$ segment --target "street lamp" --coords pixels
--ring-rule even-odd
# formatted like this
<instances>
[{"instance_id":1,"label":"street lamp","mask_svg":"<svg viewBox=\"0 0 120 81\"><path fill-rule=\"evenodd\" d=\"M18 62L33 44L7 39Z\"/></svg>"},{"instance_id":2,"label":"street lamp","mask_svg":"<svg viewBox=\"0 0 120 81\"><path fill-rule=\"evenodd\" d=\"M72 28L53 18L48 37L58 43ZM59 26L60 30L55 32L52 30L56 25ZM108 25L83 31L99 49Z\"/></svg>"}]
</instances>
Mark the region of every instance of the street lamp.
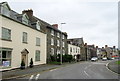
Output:
<instances>
[{"instance_id":1,"label":"street lamp","mask_svg":"<svg viewBox=\"0 0 120 81\"><path fill-rule=\"evenodd\" d=\"M60 59L60 63L62 66L62 25L67 23L61 23L61 50Z\"/></svg>"}]
</instances>

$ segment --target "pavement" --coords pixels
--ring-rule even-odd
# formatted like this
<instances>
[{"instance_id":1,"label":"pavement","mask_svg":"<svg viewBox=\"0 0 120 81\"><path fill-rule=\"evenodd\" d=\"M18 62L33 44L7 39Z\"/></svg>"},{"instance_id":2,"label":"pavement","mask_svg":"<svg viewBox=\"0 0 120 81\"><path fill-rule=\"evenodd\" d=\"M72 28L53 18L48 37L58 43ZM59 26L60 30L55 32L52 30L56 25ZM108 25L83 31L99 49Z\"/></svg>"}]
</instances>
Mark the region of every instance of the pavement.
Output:
<instances>
[{"instance_id":1,"label":"pavement","mask_svg":"<svg viewBox=\"0 0 120 81\"><path fill-rule=\"evenodd\" d=\"M109 69L114 72L120 74L120 65L116 64L115 62L119 60L116 60L111 62L107 65L108 69Z\"/></svg>"},{"instance_id":2,"label":"pavement","mask_svg":"<svg viewBox=\"0 0 120 81\"><path fill-rule=\"evenodd\" d=\"M47 64L43 65L39 65L32 67L34 68L29 68L29 67L25 69L21 70L22 69L17 69L5 71L2 72L2 79L4 80L8 79L12 79L19 78L27 76L34 74L43 72L47 71L58 68L63 67L70 64L74 64L72 63L64 63L61 65Z\"/></svg>"}]
</instances>

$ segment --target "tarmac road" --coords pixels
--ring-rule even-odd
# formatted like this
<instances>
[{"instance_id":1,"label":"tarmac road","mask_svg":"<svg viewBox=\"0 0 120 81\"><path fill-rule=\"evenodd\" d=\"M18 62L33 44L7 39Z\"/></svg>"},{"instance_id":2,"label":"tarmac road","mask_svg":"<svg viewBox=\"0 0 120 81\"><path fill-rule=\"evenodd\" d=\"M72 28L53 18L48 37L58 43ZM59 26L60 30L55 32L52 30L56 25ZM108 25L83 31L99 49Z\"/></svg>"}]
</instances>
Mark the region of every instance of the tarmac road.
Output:
<instances>
[{"instance_id":1,"label":"tarmac road","mask_svg":"<svg viewBox=\"0 0 120 81\"><path fill-rule=\"evenodd\" d=\"M53 69L49 71L45 72L44 72L40 74L31 75L27 77L21 78L19 79L28 79L29 81L33 80L44 79L118 79L118 74L114 73L108 69L106 68L106 64L110 62L111 61L101 61L93 62L87 61L89 62L85 62L73 64L63 67L57 69Z\"/></svg>"}]
</instances>

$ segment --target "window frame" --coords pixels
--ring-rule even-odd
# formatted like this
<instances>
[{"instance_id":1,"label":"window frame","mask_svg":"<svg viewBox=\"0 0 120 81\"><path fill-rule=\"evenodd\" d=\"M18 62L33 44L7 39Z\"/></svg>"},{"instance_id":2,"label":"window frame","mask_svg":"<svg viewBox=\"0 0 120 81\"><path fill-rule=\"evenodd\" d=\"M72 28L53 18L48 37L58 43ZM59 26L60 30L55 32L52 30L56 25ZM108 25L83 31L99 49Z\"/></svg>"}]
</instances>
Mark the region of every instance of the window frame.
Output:
<instances>
[{"instance_id":1,"label":"window frame","mask_svg":"<svg viewBox=\"0 0 120 81\"><path fill-rule=\"evenodd\" d=\"M41 39L38 37L36 37L36 46L40 46L41 44L40 43ZM38 42L39 39L39 44Z\"/></svg>"},{"instance_id":2,"label":"window frame","mask_svg":"<svg viewBox=\"0 0 120 81\"><path fill-rule=\"evenodd\" d=\"M11 40L11 29L10 29L3 27L2 26L2 31L1 36L2 40L12 41ZM8 35L7 36L7 37L4 36Z\"/></svg>"},{"instance_id":3,"label":"window frame","mask_svg":"<svg viewBox=\"0 0 120 81\"><path fill-rule=\"evenodd\" d=\"M35 53L35 62L37 62L41 60L40 57L40 52L41 54L40 50L36 50Z\"/></svg>"},{"instance_id":4,"label":"window frame","mask_svg":"<svg viewBox=\"0 0 120 81\"><path fill-rule=\"evenodd\" d=\"M23 34L22 38L22 42L27 44L28 42L28 33L26 32L21 33Z\"/></svg>"}]
</instances>

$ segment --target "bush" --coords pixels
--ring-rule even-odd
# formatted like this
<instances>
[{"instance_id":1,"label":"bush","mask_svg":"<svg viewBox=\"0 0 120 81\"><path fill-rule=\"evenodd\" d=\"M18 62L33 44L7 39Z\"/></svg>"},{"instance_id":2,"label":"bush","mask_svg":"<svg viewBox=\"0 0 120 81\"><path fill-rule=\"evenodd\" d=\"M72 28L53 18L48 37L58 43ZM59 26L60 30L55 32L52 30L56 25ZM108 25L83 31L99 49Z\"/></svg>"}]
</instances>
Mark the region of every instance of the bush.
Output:
<instances>
[{"instance_id":1,"label":"bush","mask_svg":"<svg viewBox=\"0 0 120 81\"><path fill-rule=\"evenodd\" d=\"M24 69L25 69L25 63L23 59L21 62L21 67L19 68Z\"/></svg>"},{"instance_id":2,"label":"bush","mask_svg":"<svg viewBox=\"0 0 120 81\"><path fill-rule=\"evenodd\" d=\"M30 64L30 68L34 67L33 66L33 61L31 57Z\"/></svg>"}]
</instances>

